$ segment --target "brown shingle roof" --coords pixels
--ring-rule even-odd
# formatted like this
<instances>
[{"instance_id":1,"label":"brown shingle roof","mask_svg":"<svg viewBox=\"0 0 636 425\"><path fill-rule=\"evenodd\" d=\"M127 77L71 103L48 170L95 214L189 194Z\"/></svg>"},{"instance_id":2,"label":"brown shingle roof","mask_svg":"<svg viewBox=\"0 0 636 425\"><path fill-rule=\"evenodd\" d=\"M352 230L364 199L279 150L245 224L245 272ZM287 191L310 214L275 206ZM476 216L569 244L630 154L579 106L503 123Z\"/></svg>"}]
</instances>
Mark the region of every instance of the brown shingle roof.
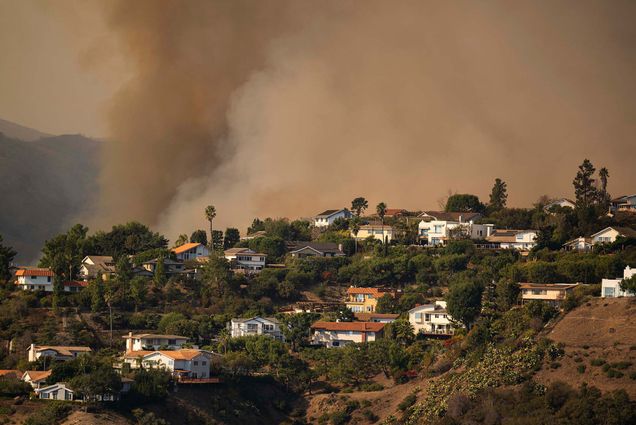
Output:
<instances>
[{"instance_id":1,"label":"brown shingle roof","mask_svg":"<svg viewBox=\"0 0 636 425\"><path fill-rule=\"evenodd\" d=\"M46 371L26 371L23 376L28 374L29 377L31 381L35 381L35 382L46 379L47 378L51 375L52 371L53 370L48 370Z\"/></svg>"},{"instance_id":2,"label":"brown shingle roof","mask_svg":"<svg viewBox=\"0 0 636 425\"><path fill-rule=\"evenodd\" d=\"M16 271L15 275L18 276L54 276L54 272L47 268L24 268Z\"/></svg>"},{"instance_id":3,"label":"brown shingle roof","mask_svg":"<svg viewBox=\"0 0 636 425\"><path fill-rule=\"evenodd\" d=\"M330 331L348 331L371 332L379 332L384 328L385 324L376 322L328 322L318 321L311 326L312 329L318 329Z\"/></svg>"},{"instance_id":4,"label":"brown shingle roof","mask_svg":"<svg viewBox=\"0 0 636 425\"><path fill-rule=\"evenodd\" d=\"M40 351L51 350L56 351L59 355L66 356L72 356L74 352L92 352L91 348L83 346L35 346L35 352Z\"/></svg>"},{"instance_id":5,"label":"brown shingle roof","mask_svg":"<svg viewBox=\"0 0 636 425\"><path fill-rule=\"evenodd\" d=\"M131 358L144 357L151 354L155 353L159 353L174 360L190 360L200 355L204 355L207 353L203 351L195 349L182 349L180 350L167 350L145 351L131 351L126 353L125 356L127 358Z\"/></svg>"}]
</instances>

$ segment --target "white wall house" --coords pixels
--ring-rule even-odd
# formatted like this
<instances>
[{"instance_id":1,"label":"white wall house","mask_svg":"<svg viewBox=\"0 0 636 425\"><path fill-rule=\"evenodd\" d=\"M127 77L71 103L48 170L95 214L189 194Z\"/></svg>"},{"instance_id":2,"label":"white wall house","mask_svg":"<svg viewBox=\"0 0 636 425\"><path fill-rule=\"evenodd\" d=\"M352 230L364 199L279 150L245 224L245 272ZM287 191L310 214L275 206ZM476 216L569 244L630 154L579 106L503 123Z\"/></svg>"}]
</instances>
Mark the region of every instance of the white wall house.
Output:
<instances>
[{"instance_id":1,"label":"white wall house","mask_svg":"<svg viewBox=\"0 0 636 425\"><path fill-rule=\"evenodd\" d=\"M421 305L415 307L408 312L409 317L409 321L413 327L416 334L453 335L455 329L451 317L446 310L446 301L437 301L433 304Z\"/></svg>"},{"instance_id":2,"label":"white wall house","mask_svg":"<svg viewBox=\"0 0 636 425\"><path fill-rule=\"evenodd\" d=\"M372 237L379 240L384 242L385 240L390 243L394 236L394 230L391 226L387 225L377 224L368 224L360 226L359 230L357 235L354 235L353 231L351 231L351 237L359 240L363 240Z\"/></svg>"},{"instance_id":3,"label":"white wall house","mask_svg":"<svg viewBox=\"0 0 636 425\"><path fill-rule=\"evenodd\" d=\"M626 227L622 227L612 226L604 229L592 235L591 234L592 244L594 245L606 243L611 243L615 242L618 237L636 237L636 230Z\"/></svg>"},{"instance_id":4,"label":"white wall house","mask_svg":"<svg viewBox=\"0 0 636 425\"><path fill-rule=\"evenodd\" d=\"M489 242L498 244L503 249L514 249L522 251L530 251L536 244L537 231L533 230L516 230L504 229L502 230L497 230L492 233L490 237L486 238Z\"/></svg>"},{"instance_id":5,"label":"white wall house","mask_svg":"<svg viewBox=\"0 0 636 425\"><path fill-rule=\"evenodd\" d=\"M616 198L611 200L610 207L610 212L614 213L617 212L636 212L636 193L631 195L627 195Z\"/></svg>"},{"instance_id":6,"label":"white wall house","mask_svg":"<svg viewBox=\"0 0 636 425\"><path fill-rule=\"evenodd\" d=\"M573 201L566 198L561 198L553 200L547 204L543 208L545 212L550 212L552 208L557 207L568 208L573 209L576 207L576 203Z\"/></svg>"},{"instance_id":7,"label":"white wall house","mask_svg":"<svg viewBox=\"0 0 636 425\"><path fill-rule=\"evenodd\" d=\"M72 360L80 355L89 353L92 351L89 347L81 346L37 346L32 343L28 349L28 361L32 362L42 357L49 357L55 360L60 361Z\"/></svg>"},{"instance_id":8,"label":"white wall house","mask_svg":"<svg viewBox=\"0 0 636 425\"><path fill-rule=\"evenodd\" d=\"M34 388L39 388L45 385L45 381L51 374L53 370L48 370L46 371L25 371L21 379L23 381L30 384Z\"/></svg>"},{"instance_id":9,"label":"white wall house","mask_svg":"<svg viewBox=\"0 0 636 425\"><path fill-rule=\"evenodd\" d=\"M247 273L258 273L265 267L266 261L266 254L262 253L258 253L248 248L232 248L224 251L224 257L230 262L232 270Z\"/></svg>"},{"instance_id":10,"label":"white wall house","mask_svg":"<svg viewBox=\"0 0 636 425\"><path fill-rule=\"evenodd\" d=\"M233 318L229 324L230 335L234 338L238 337L262 335L270 336L278 340L284 341L285 339L283 334L282 334L280 322L274 318L264 318L256 316L251 318Z\"/></svg>"},{"instance_id":11,"label":"white wall house","mask_svg":"<svg viewBox=\"0 0 636 425\"><path fill-rule=\"evenodd\" d=\"M347 219L352 217L352 213L348 209L344 208L339 210L327 210L315 216L314 221L314 227L327 227L332 224L336 219L341 218Z\"/></svg>"},{"instance_id":12,"label":"white wall house","mask_svg":"<svg viewBox=\"0 0 636 425\"><path fill-rule=\"evenodd\" d=\"M75 400L75 396L73 390L67 387L65 383L62 382L51 385L42 387L34 390L36 394L39 399L52 400L58 400L71 401Z\"/></svg>"},{"instance_id":13,"label":"white wall house","mask_svg":"<svg viewBox=\"0 0 636 425\"><path fill-rule=\"evenodd\" d=\"M613 298L616 297L632 297L636 295L632 292L627 292L622 290L620 286L622 280L631 278L636 275L636 269L632 269L629 265L624 270L622 279L602 279L601 297Z\"/></svg>"},{"instance_id":14,"label":"white wall house","mask_svg":"<svg viewBox=\"0 0 636 425\"><path fill-rule=\"evenodd\" d=\"M346 256L342 250L342 244L331 243L327 242L293 242L288 248L290 249L289 254L292 258L322 257L339 257Z\"/></svg>"},{"instance_id":15,"label":"white wall house","mask_svg":"<svg viewBox=\"0 0 636 425\"><path fill-rule=\"evenodd\" d=\"M542 284L544 283L520 283L521 295L522 304L523 304L533 301L539 301L547 303L555 307L560 307L563 302L579 284L577 283L572 284L566 283Z\"/></svg>"},{"instance_id":16,"label":"white wall house","mask_svg":"<svg viewBox=\"0 0 636 425\"><path fill-rule=\"evenodd\" d=\"M17 270L15 274L16 278L16 284L23 290L53 292L53 286L54 272L47 268L22 268Z\"/></svg>"},{"instance_id":17,"label":"white wall house","mask_svg":"<svg viewBox=\"0 0 636 425\"><path fill-rule=\"evenodd\" d=\"M80 266L79 275L83 280L89 280L95 278L99 273L105 281L116 273L116 265L112 257L113 256L104 256L90 255L84 257Z\"/></svg>"},{"instance_id":18,"label":"white wall house","mask_svg":"<svg viewBox=\"0 0 636 425\"><path fill-rule=\"evenodd\" d=\"M320 321L315 323L311 326L312 336L311 340L312 344L321 345L328 347L341 347L353 343L361 343L374 341L383 337L383 331L386 323L374 322L324 322Z\"/></svg>"},{"instance_id":19,"label":"white wall house","mask_svg":"<svg viewBox=\"0 0 636 425\"><path fill-rule=\"evenodd\" d=\"M575 239L568 241L563 246L565 250L573 251L586 252L591 250L593 245L592 244L592 238L580 237Z\"/></svg>"},{"instance_id":20,"label":"white wall house","mask_svg":"<svg viewBox=\"0 0 636 425\"><path fill-rule=\"evenodd\" d=\"M164 369L180 377L197 378L210 378L210 363L214 354L207 351L195 349L179 349L181 350L151 351L132 351L125 354L123 360L132 369L136 369L140 367Z\"/></svg>"},{"instance_id":21,"label":"white wall house","mask_svg":"<svg viewBox=\"0 0 636 425\"><path fill-rule=\"evenodd\" d=\"M195 260L199 257L209 257L210 254L208 248L204 245L200 243L188 243L172 249L175 254L177 259L181 261Z\"/></svg>"},{"instance_id":22,"label":"white wall house","mask_svg":"<svg viewBox=\"0 0 636 425\"><path fill-rule=\"evenodd\" d=\"M477 224L473 222L438 220L429 221L423 220L418 225L418 234L421 241L425 244L431 246L444 245L454 237L458 238L485 239L493 233L494 228L494 224Z\"/></svg>"},{"instance_id":23,"label":"white wall house","mask_svg":"<svg viewBox=\"0 0 636 425\"><path fill-rule=\"evenodd\" d=\"M130 331L127 335L122 337L126 340L126 351L158 350L162 348L172 350L180 349L183 344L187 343L188 339L187 337L175 335L151 334L134 334Z\"/></svg>"}]
</instances>

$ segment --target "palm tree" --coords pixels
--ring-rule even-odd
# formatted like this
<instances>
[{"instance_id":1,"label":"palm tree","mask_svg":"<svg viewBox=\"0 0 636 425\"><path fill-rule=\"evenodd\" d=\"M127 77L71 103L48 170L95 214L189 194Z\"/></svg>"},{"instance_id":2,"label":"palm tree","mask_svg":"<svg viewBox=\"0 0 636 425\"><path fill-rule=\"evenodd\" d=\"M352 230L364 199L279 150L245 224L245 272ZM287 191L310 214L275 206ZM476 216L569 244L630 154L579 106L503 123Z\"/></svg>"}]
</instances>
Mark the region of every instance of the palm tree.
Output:
<instances>
[{"instance_id":1,"label":"palm tree","mask_svg":"<svg viewBox=\"0 0 636 425\"><path fill-rule=\"evenodd\" d=\"M354 250L356 254L357 252L357 236L360 229L360 221L359 216L355 216L351 221L351 230L354 236L354 244L355 248Z\"/></svg>"},{"instance_id":2,"label":"palm tree","mask_svg":"<svg viewBox=\"0 0 636 425\"><path fill-rule=\"evenodd\" d=\"M205 216L208 221L209 221L210 225L210 244L212 244L213 237L213 228L212 223L217 214L216 209L213 205L210 205L206 207L205 212Z\"/></svg>"},{"instance_id":3,"label":"palm tree","mask_svg":"<svg viewBox=\"0 0 636 425\"><path fill-rule=\"evenodd\" d=\"M368 208L368 201L363 197L356 197L352 202L352 206L351 204L352 209L357 217L360 217L361 213Z\"/></svg>"},{"instance_id":4,"label":"palm tree","mask_svg":"<svg viewBox=\"0 0 636 425\"><path fill-rule=\"evenodd\" d=\"M383 226L384 224L384 217L386 213L387 206L386 203L382 202L380 202L376 207L376 211L378 216L380 217L382 224Z\"/></svg>"}]
</instances>

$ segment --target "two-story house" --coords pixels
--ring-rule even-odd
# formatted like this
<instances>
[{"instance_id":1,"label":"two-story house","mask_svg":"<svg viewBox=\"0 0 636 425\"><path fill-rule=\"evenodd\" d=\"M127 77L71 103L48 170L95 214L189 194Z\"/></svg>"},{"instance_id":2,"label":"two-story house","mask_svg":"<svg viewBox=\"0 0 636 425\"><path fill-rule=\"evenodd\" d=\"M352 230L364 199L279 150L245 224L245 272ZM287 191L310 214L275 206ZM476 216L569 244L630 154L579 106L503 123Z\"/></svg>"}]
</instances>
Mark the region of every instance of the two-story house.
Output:
<instances>
[{"instance_id":1,"label":"two-story house","mask_svg":"<svg viewBox=\"0 0 636 425\"><path fill-rule=\"evenodd\" d=\"M184 336L157 334L134 334L131 332L122 337L126 340L126 351L147 351L164 349L171 350L181 349L184 344L188 342L188 338Z\"/></svg>"},{"instance_id":2,"label":"two-story house","mask_svg":"<svg viewBox=\"0 0 636 425\"><path fill-rule=\"evenodd\" d=\"M162 258L164 270L165 275L181 274L185 272L185 265L180 261L173 260L169 258ZM141 265L143 269L150 273L154 274L158 263L160 258L155 258L142 263Z\"/></svg>"},{"instance_id":3,"label":"two-story house","mask_svg":"<svg viewBox=\"0 0 636 425\"><path fill-rule=\"evenodd\" d=\"M71 360L83 354L87 354L91 352L91 348L83 346L38 346L34 344L31 344L27 351L28 351L28 361L33 362L42 357L47 357L57 361L64 361Z\"/></svg>"},{"instance_id":4,"label":"two-story house","mask_svg":"<svg viewBox=\"0 0 636 425\"><path fill-rule=\"evenodd\" d=\"M238 318L232 319L228 325L231 337L238 337L262 335L270 336L278 340L284 341L285 339L281 329L281 323L276 319L272 317L264 318L256 316L251 318Z\"/></svg>"},{"instance_id":5,"label":"two-story house","mask_svg":"<svg viewBox=\"0 0 636 425\"><path fill-rule=\"evenodd\" d=\"M179 350L135 351L130 351L125 354L123 359L124 363L131 369L144 368L154 368L163 369L170 372L179 379L188 378L198 379L205 378L210 378L210 367L212 359L215 354L208 351L197 349L177 349Z\"/></svg>"},{"instance_id":6,"label":"two-story house","mask_svg":"<svg viewBox=\"0 0 636 425\"><path fill-rule=\"evenodd\" d=\"M321 345L328 347L341 347L348 344L371 342L383 337L385 323L377 322L328 322L318 321L311 326L312 337L311 338L312 344Z\"/></svg>"},{"instance_id":7,"label":"two-story house","mask_svg":"<svg viewBox=\"0 0 636 425\"><path fill-rule=\"evenodd\" d=\"M371 313L375 312L378 300L382 296L387 295L395 297L397 292L388 289L367 287L349 287L347 290L347 297L345 301L346 307L355 313Z\"/></svg>"},{"instance_id":8,"label":"two-story house","mask_svg":"<svg viewBox=\"0 0 636 425\"><path fill-rule=\"evenodd\" d=\"M363 240L372 237L381 241L390 243L394 237L394 230L392 226L380 224L367 224L359 227L357 235L351 230L351 237L359 240Z\"/></svg>"},{"instance_id":9,"label":"two-story house","mask_svg":"<svg viewBox=\"0 0 636 425\"><path fill-rule=\"evenodd\" d=\"M322 257L339 257L346 256L342 250L342 244L339 244L327 242L304 242L299 241L295 242L288 243L289 255L293 258Z\"/></svg>"},{"instance_id":10,"label":"two-story house","mask_svg":"<svg viewBox=\"0 0 636 425\"><path fill-rule=\"evenodd\" d=\"M230 263L232 271L233 270L240 273L258 273L265 267L267 254L256 252L248 248L231 248L224 251L224 256Z\"/></svg>"},{"instance_id":11,"label":"two-story house","mask_svg":"<svg viewBox=\"0 0 636 425\"><path fill-rule=\"evenodd\" d=\"M572 284L566 283L545 284L541 283L520 283L522 305L531 301L539 301L548 303L555 307L560 307L562 303L572 292L579 284L577 283Z\"/></svg>"},{"instance_id":12,"label":"two-story house","mask_svg":"<svg viewBox=\"0 0 636 425\"><path fill-rule=\"evenodd\" d=\"M601 296L609 298L620 297L632 297L636 295L635 293L627 291L621 290L621 282L625 279L629 279L636 276L636 268L632 268L627 265L623 272L623 279L602 279Z\"/></svg>"},{"instance_id":13,"label":"two-story house","mask_svg":"<svg viewBox=\"0 0 636 425\"><path fill-rule=\"evenodd\" d=\"M497 244L502 249L514 249L520 251L530 251L536 244L537 231L532 230L497 229L486 239L489 243Z\"/></svg>"},{"instance_id":14,"label":"two-story house","mask_svg":"<svg viewBox=\"0 0 636 425\"><path fill-rule=\"evenodd\" d=\"M625 212L636 213L636 194L629 195L621 196L611 200L610 205L610 213L621 212Z\"/></svg>"},{"instance_id":15,"label":"two-story house","mask_svg":"<svg viewBox=\"0 0 636 425\"><path fill-rule=\"evenodd\" d=\"M607 243L611 243L615 242L619 238L636 238L636 230L628 227L611 226L591 235L592 245L595 245Z\"/></svg>"},{"instance_id":16,"label":"two-story house","mask_svg":"<svg viewBox=\"0 0 636 425\"><path fill-rule=\"evenodd\" d=\"M25 382L30 384L34 388L39 388L45 385L48 377L52 374L52 370L50 369L46 371L36 371L32 370L28 371L25 371L21 378L21 380Z\"/></svg>"},{"instance_id":17,"label":"two-story house","mask_svg":"<svg viewBox=\"0 0 636 425\"><path fill-rule=\"evenodd\" d=\"M572 251L586 252L591 250L593 246L591 238L583 237L579 237L569 241L564 244L563 247L565 250Z\"/></svg>"},{"instance_id":18,"label":"two-story house","mask_svg":"<svg viewBox=\"0 0 636 425\"><path fill-rule=\"evenodd\" d=\"M413 327L416 334L445 335L453 335L455 328L452 318L446 309L446 301L437 301L433 304L421 305L415 307L408 312L409 317L409 321Z\"/></svg>"},{"instance_id":19,"label":"two-story house","mask_svg":"<svg viewBox=\"0 0 636 425\"><path fill-rule=\"evenodd\" d=\"M339 218L348 219L352 217L351 213L348 209L344 208L344 209L327 210L319 214L314 217L314 226L317 227L322 228L330 226L335 220Z\"/></svg>"},{"instance_id":20,"label":"two-story house","mask_svg":"<svg viewBox=\"0 0 636 425\"><path fill-rule=\"evenodd\" d=\"M174 252L178 260L183 261L195 260L200 257L209 257L210 254L208 248L204 245L200 243L186 243L171 250Z\"/></svg>"},{"instance_id":21,"label":"two-story house","mask_svg":"<svg viewBox=\"0 0 636 425\"><path fill-rule=\"evenodd\" d=\"M53 283L54 275L53 271L47 268L42 268L28 267L18 269L15 273L17 286L24 290L52 292L53 290Z\"/></svg>"},{"instance_id":22,"label":"two-story house","mask_svg":"<svg viewBox=\"0 0 636 425\"><path fill-rule=\"evenodd\" d=\"M418 235L422 244L430 246L445 245L449 240L465 238L476 239L485 239L490 236L495 226L491 224L477 224L476 222L482 215L477 213L428 211L418 215L421 219L418 225Z\"/></svg>"},{"instance_id":23,"label":"two-story house","mask_svg":"<svg viewBox=\"0 0 636 425\"><path fill-rule=\"evenodd\" d=\"M82 280L90 280L95 278L100 274L103 280L107 280L116 274L116 265L112 256L107 256L89 255L84 257L81 263L79 271L79 275Z\"/></svg>"}]
</instances>

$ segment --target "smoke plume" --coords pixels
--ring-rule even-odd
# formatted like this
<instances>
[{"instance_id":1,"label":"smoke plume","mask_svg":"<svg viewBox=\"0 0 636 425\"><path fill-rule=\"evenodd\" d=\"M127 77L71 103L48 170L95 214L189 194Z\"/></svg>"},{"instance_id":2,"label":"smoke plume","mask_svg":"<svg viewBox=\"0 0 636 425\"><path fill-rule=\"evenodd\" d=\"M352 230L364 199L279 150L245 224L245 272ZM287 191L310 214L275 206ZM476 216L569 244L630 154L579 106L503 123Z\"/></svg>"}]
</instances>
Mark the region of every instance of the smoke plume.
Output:
<instances>
[{"instance_id":1,"label":"smoke plume","mask_svg":"<svg viewBox=\"0 0 636 425\"><path fill-rule=\"evenodd\" d=\"M246 225L254 216L308 216L325 209L347 206L355 196L366 196L373 205L381 200L396 208L436 208L438 199L450 189L486 197L496 176L508 182L511 205L527 205L543 194L571 196L571 182L577 166L586 157L611 171L609 190L617 196L636 182L633 164L635 127L636 3L587 1L514 2L364 1L188 1L124 0L111 3L104 15L136 74L113 98L109 118L111 132L102 175L104 213L110 223L136 218L158 227L170 236L204 226L204 205L214 204L218 211L218 225Z\"/></svg>"}]
</instances>

